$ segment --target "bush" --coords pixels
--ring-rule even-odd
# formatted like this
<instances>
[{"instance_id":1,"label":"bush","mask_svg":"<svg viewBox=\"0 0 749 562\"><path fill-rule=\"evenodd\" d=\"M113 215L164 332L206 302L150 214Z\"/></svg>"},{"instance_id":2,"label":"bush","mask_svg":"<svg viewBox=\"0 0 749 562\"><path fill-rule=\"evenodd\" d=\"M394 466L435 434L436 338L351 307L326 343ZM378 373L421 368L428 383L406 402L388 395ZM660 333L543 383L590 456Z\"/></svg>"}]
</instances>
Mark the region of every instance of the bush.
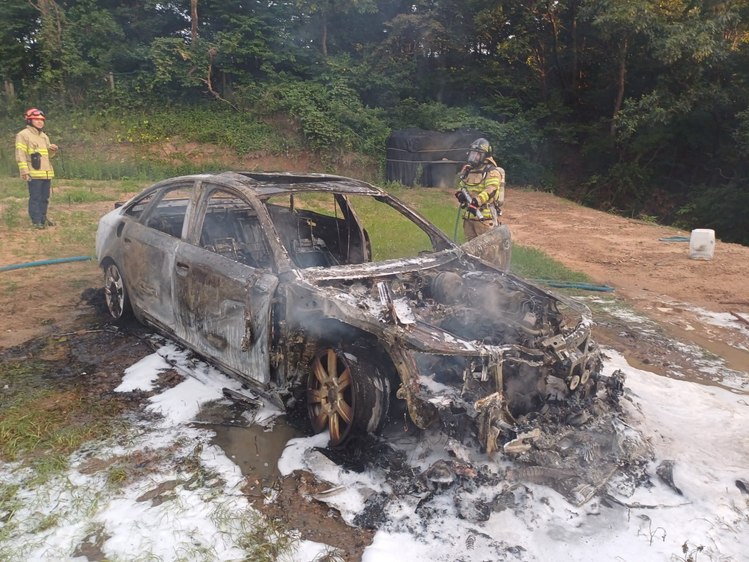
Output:
<instances>
[{"instance_id":1,"label":"bush","mask_svg":"<svg viewBox=\"0 0 749 562\"><path fill-rule=\"evenodd\" d=\"M715 230L717 237L723 241L749 245L749 230L746 226L746 210L749 206L749 190L746 185L729 184L716 187L698 186L693 190L689 197L690 203L682 208L678 213L676 224L684 229L707 228Z\"/></svg>"},{"instance_id":2,"label":"bush","mask_svg":"<svg viewBox=\"0 0 749 562\"><path fill-rule=\"evenodd\" d=\"M368 108L363 105L357 93L342 80L328 80L321 78L319 82L284 82L268 87L260 104L269 114L280 111L287 112L299 122L304 137L310 148L319 151L329 151L339 154L344 151L358 151L370 155L384 155L385 142L390 131L383 117L382 111Z\"/></svg>"},{"instance_id":3,"label":"bush","mask_svg":"<svg viewBox=\"0 0 749 562\"><path fill-rule=\"evenodd\" d=\"M251 151L265 149L280 150L280 144L272 128L246 113L240 113L222 106L209 105L183 108L172 108L140 114L123 120L124 128L123 136L120 140L141 144L148 144L165 140L177 136L186 141L219 145L231 148L238 154L245 154Z\"/></svg>"}]
</instances>

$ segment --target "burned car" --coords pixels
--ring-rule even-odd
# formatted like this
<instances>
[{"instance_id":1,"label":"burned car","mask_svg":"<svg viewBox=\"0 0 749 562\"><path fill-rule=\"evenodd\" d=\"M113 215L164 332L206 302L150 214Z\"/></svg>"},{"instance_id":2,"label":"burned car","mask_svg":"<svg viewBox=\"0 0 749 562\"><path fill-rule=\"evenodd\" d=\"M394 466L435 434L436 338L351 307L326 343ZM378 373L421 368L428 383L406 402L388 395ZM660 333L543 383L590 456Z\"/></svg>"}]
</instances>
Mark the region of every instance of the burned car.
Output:
<instances>
[{"instance_id":1,"label":"burned car","mask_svg":"<svg viewBox=\"0 0 749 562\"><path fill-rule=\"evenodd\" d=\"M353 435L381 430L391 407L400 407L420 429L440 422L448 433L463 439L475 437L489 454L516 438L515 421L552 404L584 399L595 385L601 368L600 353L591 339L591 320L585 306L548 292L507 271L509 238L506 228L497 228L461 247L417 213L386 192L366 182L332 175L227 172L180 177L160 182L100 218L95 249L104 274L105 297L111 315L119 320L132 312L139 321L179 341L282 407L306 409L314 431L329 430L331 445L341 445Z\"/></svg>"}]
</instances>

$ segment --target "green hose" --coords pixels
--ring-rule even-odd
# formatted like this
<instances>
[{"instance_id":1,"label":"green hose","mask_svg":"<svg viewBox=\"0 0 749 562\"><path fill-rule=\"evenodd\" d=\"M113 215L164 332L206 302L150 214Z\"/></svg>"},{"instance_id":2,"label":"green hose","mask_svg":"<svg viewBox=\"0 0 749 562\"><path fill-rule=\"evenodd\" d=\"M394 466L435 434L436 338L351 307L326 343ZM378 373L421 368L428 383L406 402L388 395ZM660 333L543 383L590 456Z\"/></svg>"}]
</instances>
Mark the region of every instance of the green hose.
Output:
<instances>
[{"instance_id":1,"label":"green hose","mask_svg":"<svg viewBox=\"0 0 749 562\"><path fill-rule=\"evenodd\" d=\"M602 292L612 292L616 289L607 285L601 285L579 282L567 282L542 279L533 279L532 282L558 288L570 288Z\"/></svg>"},{"instance_id":2,"label":"green hose","mask_svg":"<svg viewBox=\"0 0 749 562\"><path fill-rule=\"evenodd\" d=\"M458 242L458 224L459 222L462 209L458 206L456 217L454 229L454 233L453 240L457 245Z\"/></svg>"},{"instance_id":3,"label":"green hose","mask_svg":"<svg viewBox=\"0 0 749 562\"><path fill-rule=\"evenodd\" d=\"M60 258L43 260L12 265L4 266L0 267L0 271L6 271L25 268L47 265L79 261L87 261L93 259L88 256L76 256L74 257Z\"/></svg>"}]
</instances>

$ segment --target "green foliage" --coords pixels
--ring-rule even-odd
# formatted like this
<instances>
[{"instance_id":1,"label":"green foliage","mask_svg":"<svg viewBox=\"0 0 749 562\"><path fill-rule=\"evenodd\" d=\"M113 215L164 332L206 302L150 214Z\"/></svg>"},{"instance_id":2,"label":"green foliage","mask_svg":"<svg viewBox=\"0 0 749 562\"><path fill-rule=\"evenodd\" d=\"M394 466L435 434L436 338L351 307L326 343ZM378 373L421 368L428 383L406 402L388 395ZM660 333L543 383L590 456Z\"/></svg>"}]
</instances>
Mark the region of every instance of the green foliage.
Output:
<instances>
[{"instance_id":1,"label":"green foliage","mask_svg":"<svg viewBox=\"0 0 749 562\"><path fill-rule=\"evenodd\" d=\"M749 209L749 190L746 183L739 185L730 183L726 185L712 188L708 186L695 186L689 203L680 208L677 214L676 224L684 229L705 228L714 229L719 240L732 241L745 245L749 245L749 228L747 228L747 209Z\"/></svg>"},{"instance_id":2,"label":"green foliage","mask_svg":"<svg viewBox=\"0 0 749 562\"><path fill-rule=\"evenodd\" d=\"M328 150L335 154L340 154L346 151L360 151L368 154L381 153L390 130L384 121L382 111L370 109L364 106L355 91L342 80L333 79L329 81L313 82L286 82L269 87L262 102L266 112L286 111L298 121L305 138L310 147L315 150Z\"/></svg>"},{"instance_id":3,"label":"green foliage","mask_svg":"<svg viewBox=\"0 0 749 562\"><path fill-rule=\"evenodd\" d=\"M251 115L234 111L223 107L196 106L187 108L168 108L139 115L132 115L124 119L125 131L121 140L138 144L147 144L166 141L176 137L186 141L215 144L233 149L237 154L244 154L251 151L264 149L274 151L281 150L281 144L271 127L255 119Z\"/></svg>"}]
</instances>

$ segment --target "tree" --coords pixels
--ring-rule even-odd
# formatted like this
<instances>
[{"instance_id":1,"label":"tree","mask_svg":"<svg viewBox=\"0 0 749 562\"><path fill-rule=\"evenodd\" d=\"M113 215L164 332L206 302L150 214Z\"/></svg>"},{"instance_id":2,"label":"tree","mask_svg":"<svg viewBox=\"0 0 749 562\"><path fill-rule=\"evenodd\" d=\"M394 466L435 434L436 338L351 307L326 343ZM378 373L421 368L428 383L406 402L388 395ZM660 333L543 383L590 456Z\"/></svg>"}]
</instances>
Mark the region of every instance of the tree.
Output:
<instances>
[{"instance_id":1,"label":"tree","mask_svg":"<svg viewBox=\"0 0 749 562\"><path fill-rule=\"evenodd\" d=\"M33 7L25 0L7 0L0 4L0 76L3 81L6 100L10 101L15 97L16 89L14 84L29 80L35 74L37 57L33 36L37 25L37 14Z\"/></svg>"},{"instance_id":2,"label":"tree","mask_svg":"<svg viewBox=\"0 0 749 562\"><path fill-rule=\"evenodd\" d=\"M296 5L300 11L302 17L316 20L319 31L319 39L318 39L320 51L324 57L328 57L329 29L329 20L336 15L355 13L374 13L377 9L377 5L376 0L296 0Z\"/></svg>"}]
</instances>

